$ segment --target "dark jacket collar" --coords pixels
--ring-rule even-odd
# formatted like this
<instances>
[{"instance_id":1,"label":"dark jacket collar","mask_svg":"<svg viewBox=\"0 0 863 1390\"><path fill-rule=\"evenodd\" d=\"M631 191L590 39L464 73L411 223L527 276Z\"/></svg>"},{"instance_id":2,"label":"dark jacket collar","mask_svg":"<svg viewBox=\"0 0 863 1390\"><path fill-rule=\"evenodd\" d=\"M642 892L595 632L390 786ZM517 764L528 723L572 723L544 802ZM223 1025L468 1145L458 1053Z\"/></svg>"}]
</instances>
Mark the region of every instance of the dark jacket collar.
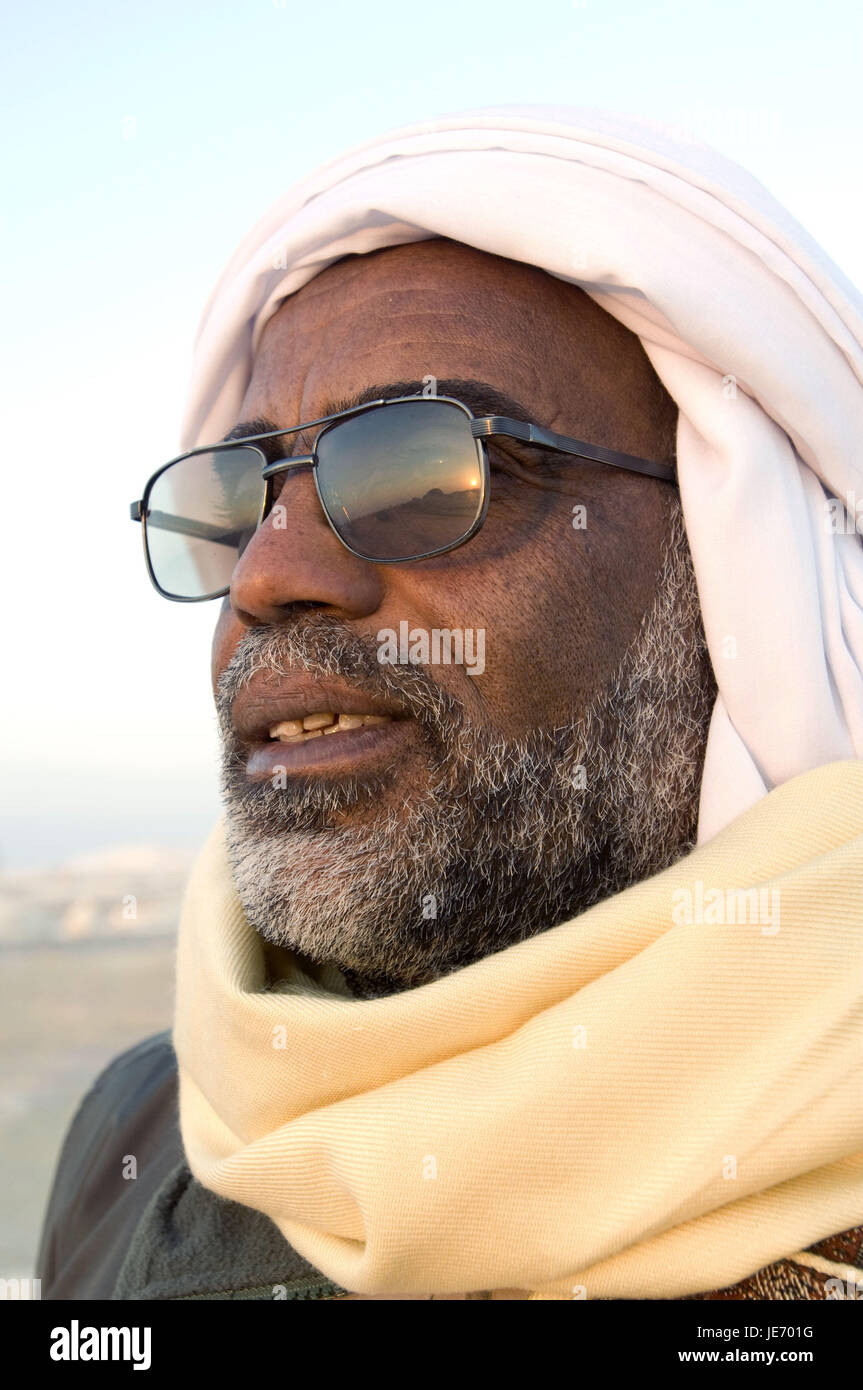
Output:
<instances>
[{"instance_id":1,"label":"dark jacket collar","mask_svg":"<svg viewBox=\"0 0 863 1390\"><path fill-rule=\"evenodd\" d=\"M119 1300L175 1300L220 1299L232 1300L325 1299L343 1296L345 1292L300 1256L266 1215L216 1195L197 1182L184 1162L170 1173L143 1212L118 1277L112 1298Z\"/></svg>"}]
</instances>

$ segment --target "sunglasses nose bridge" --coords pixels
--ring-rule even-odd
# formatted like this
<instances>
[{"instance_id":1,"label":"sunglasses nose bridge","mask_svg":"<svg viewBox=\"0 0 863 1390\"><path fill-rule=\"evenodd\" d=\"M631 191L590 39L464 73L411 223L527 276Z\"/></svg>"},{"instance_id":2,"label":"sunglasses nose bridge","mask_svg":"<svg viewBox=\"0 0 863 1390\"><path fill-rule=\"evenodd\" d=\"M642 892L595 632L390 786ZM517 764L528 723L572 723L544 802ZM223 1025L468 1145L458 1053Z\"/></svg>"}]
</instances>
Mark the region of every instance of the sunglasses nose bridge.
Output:
<instances>
[{"instance_id":1,"label":"sunglasses nose bridge","mask_svg":"<svg viewBox=\"0 0 863 1390\"><path fill-rule=\"evenodd\" d=\"M264 467L261 475L263 480L266 481L280 474L297 468L316 464L316 456L312 454L305 454L292 456L278 460Z\"/></svg>"}]
</instances>

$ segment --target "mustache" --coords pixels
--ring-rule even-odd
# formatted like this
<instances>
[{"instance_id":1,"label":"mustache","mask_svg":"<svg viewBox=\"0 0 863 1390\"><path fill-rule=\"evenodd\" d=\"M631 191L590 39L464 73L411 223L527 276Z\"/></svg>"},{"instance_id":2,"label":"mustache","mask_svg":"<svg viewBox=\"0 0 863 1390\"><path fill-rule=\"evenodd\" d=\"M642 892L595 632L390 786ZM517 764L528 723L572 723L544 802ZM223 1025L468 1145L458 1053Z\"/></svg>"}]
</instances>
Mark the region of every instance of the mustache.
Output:
<instances>
[{"instance_id":1,"label":"mustache","mask_svg":"<svg viewBox=\"0 0 863 1390\"><path fill-rule=\"evenodd\" d=\"M292 624L276 627L271 625L252 628L243 635L217 681L216 707L222 737L227 741L233 738L232 706L240 692L259 676L275 681L299 670L317 678L337 677L364 694L397 701L427 732L439 738L466 724L465 707L420 667L380 663L375 639L359 635L343 620L324 613L297 618Z\"/></svg>"}]
</instances>

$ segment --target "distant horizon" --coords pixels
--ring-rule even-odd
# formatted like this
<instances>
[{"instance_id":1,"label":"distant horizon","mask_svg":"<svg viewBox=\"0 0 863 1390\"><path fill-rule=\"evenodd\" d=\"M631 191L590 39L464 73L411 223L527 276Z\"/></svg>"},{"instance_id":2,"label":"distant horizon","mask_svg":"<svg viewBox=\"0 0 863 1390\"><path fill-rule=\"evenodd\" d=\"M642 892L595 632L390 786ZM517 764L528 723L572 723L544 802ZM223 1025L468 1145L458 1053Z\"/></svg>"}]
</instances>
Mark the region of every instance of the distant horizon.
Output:
<instances>
[{"instance_id":1,"label":"distant horizon","mask_svg":"<svg viewBox=\"0 0 863 1390\"><path fill-rule=\"evenodd\" d=\"M5 798L0 814L0 873L43 868L52 871L77 855L107 851L125 844L158 845L166 849L193 849L203 843L221 814L217 767L203 764L186 769L180 778L172 769L157 768L149 774L140 769L126 775L118 770L67 767L51 787L26 777L19 766L10 777L8 769L4 769Z\"/></svg>"},{"instance_id":2,"label":"distant horizon","mask_svg":"<svg viewBox=\"0 0 863 1390\"><path fill-rule=\"evenodd\" d=\"M39 860L31 863L0 864L0 879L46 873L79 876L84 879L95 874L108 876L125 872L149 872L156 867L163 868L165 863L188 864L198 851L197 841L192 844L162 841L152 838L122 840L80 850L44 864ZM148 864L145 857L151 857L156 863Z\"/></svg>"}]
</instances>

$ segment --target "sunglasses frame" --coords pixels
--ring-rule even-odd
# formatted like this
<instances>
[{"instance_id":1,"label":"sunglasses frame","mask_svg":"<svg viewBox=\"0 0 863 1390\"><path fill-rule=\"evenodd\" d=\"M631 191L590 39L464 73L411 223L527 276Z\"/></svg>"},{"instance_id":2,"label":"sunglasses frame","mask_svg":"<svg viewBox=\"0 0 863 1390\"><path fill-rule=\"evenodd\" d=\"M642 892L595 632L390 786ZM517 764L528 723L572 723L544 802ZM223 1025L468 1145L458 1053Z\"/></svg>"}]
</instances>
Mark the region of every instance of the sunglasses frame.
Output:
<instances>
[{"instance_id":1,"label":"sunglasses frame","mask_svg":"<svg viewBox=\"0 0 863 1390\"><path fill-rule=\"evenodd\" d=\"M491 489L490 470L485 441L494 437L506 437L589 461L630 471L677 485L673 466L644 459L549 431L537 425L500 416L476 417L467 405L454 397L416 394L373 401L291 427L203 446L185 452L162 465L148 480L141 499L130 504L130 519L141 523L146 568L152 585L161 596L173 602L194 603L209 601L229 595L230 585L206 595L187 597L168 592L159 584L151 563L147 533L148 502L154 485L173 466L197 455L248 447L261 458L262 500L256 531L262 525L273 504L272 478L297 468L311 467L318 501L330 527L341 544L355 557L377 564L405 564L432 558L464 546L480 530L487 516ZM317 450L322 437L343 422L375 409L398 404L417 404L427 401L455 406L468 418L481 472L481 496L477 516L468 530L458 539L434 550L404 558L380 559L359 552L340 535L330 516L319 485ZM260 442L308 430L321 425L314 439L311 453L286 457L269 464L263 451L255 446Z\"/></svg>"}]
</instances>

